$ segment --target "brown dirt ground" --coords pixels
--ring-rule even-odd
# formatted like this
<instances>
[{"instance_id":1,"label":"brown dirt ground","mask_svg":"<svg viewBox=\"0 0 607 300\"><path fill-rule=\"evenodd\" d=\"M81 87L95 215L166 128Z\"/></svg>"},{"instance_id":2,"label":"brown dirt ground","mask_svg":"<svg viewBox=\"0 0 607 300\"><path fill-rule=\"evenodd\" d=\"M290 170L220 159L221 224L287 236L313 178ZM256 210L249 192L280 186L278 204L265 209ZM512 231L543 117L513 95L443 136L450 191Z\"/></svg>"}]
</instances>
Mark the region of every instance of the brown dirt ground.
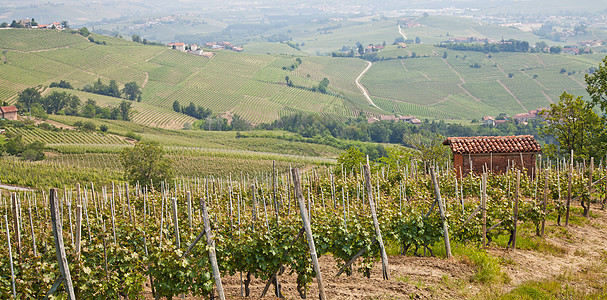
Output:
<instances>
[{"instance_id":1,"label":"brown dirt ground","mask_svg":"<svg viewBox=\"0 0 607 300\"><path fill-rule=\"evenodd\" d=\"M511 279L508 283L487 287L470 281L475 269L464 260L457 257L448 259L425 257L413 257L389 256L390 280L383 280L381 273L381 261L376 262L369 280L356 271L349 277L343 274L339 277L335 276L337 269L335 260L329 255L321 256L320 263L328 299L454 299L483 297L482 290L497 289L504 293L527 281L534 280L547 280L568 272L582 272L607 249L607 213L595 206L592 210L595 216L582 226L570 224L567 230L558 227L550 221L546 223L547 242L560 248L563 253L551 253L527 250L519 250L513 251L491 246L488 251L495 256L503 258L502 270ZM266 284L259 279L253 278L251 285L251 298L241 297L240 284L240 275L221 277L227 299L258 299ZM279 279L282 286L282 292L286 299L300 299L296 288L296 275L288 275L288 270ZM315 300L319 292L315 279L308 291L307 298ZM275 299L272 285L265 299ZM145 299L153 298L147 286ZM177 299L200 299L192 296Z\"/></svg>"}]
</instances>

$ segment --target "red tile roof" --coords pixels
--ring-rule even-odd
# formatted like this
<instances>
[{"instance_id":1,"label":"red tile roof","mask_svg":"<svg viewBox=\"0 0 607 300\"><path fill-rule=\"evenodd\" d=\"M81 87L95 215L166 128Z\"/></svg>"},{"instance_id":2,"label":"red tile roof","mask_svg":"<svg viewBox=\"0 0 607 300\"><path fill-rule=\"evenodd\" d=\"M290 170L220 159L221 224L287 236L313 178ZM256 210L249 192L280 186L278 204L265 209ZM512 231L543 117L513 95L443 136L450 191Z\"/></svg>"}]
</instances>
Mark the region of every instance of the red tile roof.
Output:
<instances>
[{"instance_id":1,"label":"red tile roof","mask_svg":"<svg viewBox=\"0 0 607 300\"><path fill-rule=\"evenodd\" d=\"M508 153L531 152L540 152L541 148L538 142L530 135L522 135L520 136L491 136L469 137L451 137L446 139L443 143L443 145L449 145L453 153L463 154L494 153Z\"/></svg>"},{"instance_id":2,"label":"red tile roof","mask_svg":"<svg viewBox=\"0 0 607 300\"><path fill-rule=\"evenodd\" d=\"M18 112L18 109L14 106L3 106L1 108L0 106L0 110L3 112L1 113L7 113Z\"/></svg>"}]
</instances>

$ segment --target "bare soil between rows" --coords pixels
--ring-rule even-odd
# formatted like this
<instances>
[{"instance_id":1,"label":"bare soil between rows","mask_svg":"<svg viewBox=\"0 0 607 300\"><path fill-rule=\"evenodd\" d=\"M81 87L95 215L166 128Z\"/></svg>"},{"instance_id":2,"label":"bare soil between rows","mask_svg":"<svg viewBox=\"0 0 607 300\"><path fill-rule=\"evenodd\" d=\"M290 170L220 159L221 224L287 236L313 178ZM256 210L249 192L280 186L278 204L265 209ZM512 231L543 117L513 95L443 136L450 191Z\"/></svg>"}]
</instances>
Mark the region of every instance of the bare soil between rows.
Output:
<instances>
[{"instance_id":1,"label":"bare soil between rows","mask_svg":"<svg viewBox=\"0 0 607 300\"><path fill-rule=\"evenodd\" d=\"M594 217L582 226L570 224L566 230L567 234L562 237L554 234L547 237L547 242L565 251L557 254L527 250L509 250L499 247L491 247L486 251L508 263L502 264L501 269L510 279L508 283L488 286L472 281L476 269L467 260L460 257L445 258L425 257L389 256L390 280L383 280L381 272L381 262L377 261L372 269L370 278L366 278L357 269L356 264L352 276L335 276L338 270L336 262L330 254L319 258L323 278L328 299L446 299L483 298L488 289L498 289L499 293L505 293L528 281L539 281L552 279L562 274L574 272L582 272L607 249L607 213L593 206ZM240 274L221 277L227 299L258 299L267 283L253 276L250 286L250 297L241 297ZM297 274L289 274L288 268L279 279L283 296L287 299L301 299L297 290ZM307 299L318 299L318 287L315 279L307 290ZM264 299L279 299L274 294L274 287L272 284ZM557 230L557 225L547 220L546 232ZM152 296L147 285L145 298L151 300ZM204 299L199 297L184 296L177 299Z\"/></svg>"}]
</instances>

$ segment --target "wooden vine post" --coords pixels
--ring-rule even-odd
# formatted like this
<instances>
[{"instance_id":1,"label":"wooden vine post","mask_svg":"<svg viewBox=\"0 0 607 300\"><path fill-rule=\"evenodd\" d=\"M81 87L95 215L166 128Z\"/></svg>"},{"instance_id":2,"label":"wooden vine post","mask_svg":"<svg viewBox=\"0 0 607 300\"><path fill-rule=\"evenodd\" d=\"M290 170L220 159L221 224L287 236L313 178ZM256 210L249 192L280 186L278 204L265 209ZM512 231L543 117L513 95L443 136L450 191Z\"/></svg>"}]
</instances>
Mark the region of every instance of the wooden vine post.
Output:
<instances>
[{"instance_id":1,"label":"wooden vine post","mask_svg":"<svg viewBox=\"0 0 607 300\"><path fill-rule=\"evenodd\" d=\"M64 286L69 300L76 299L74 292L72 281L66 255L63 238L61 220L59 216L60 212L57 190L58 189L54 188L50 190L49 197L51 217L53 233L58 264L60 271L60 277L58 281L60 280L64 281Z\"/></svg>"},{"instance_id":2,"label":"wooden vine post","mask_svg":"<svg viewBox=\"0 0 607 300\"><path fill-rule=\"evenodd\" d=\"M485 249L487 244L487 241L486 243L487 238L486 233L487 233L486 226L486 201L487 197L486 193L487 177L487 173L483 173L482 175L481 188L481 200L482 222L482 248Z\"/></svg>"},{"instance_id":3,"label":"wooden vine post","mask_svg":"<svg viewBox=\"0 0 607 300\"><path fill-rule=\"evenodd\" d=\"M573 165L573 161L572 159L568 174L568 191L566 205L565 227L568 227L570 212L570 208L572 188ZM571 156L573 159L573 149L572 152Z\"/></svg>"},{"instance_id":4,"label":"wooden vine post","mask_svg":"<svg viewBox=\"0 0 607 300\"><path fill-rule=\"evenodd\" d=\"M319 291L319 298L323 300L327 299L324 288L324 285L319 264L316 253L314 241L308 217L305 206L301 185L299 170L298 168L292 168L292 177L294 185L294 190L295 196L298 202L303 225L307 238L314 270L316 274Z\"/></svg>"},{"instance_id":5,"label":"wooden vine post","mask_svg":"<svg viewBox=\"0 0 607 300\"><path fill-rule=\"evenodd\" d=\"M76 260L79 260L81 252L81 247L82 217L82 207L81 205L77 205L76 214L76 225L75 244Z\"/></svg>"},{"instance_id":6,"label":"wooden vine post","mask_svg":"<svg viewBox=\"0 0 607 300\"><path fill-rule=\"evenodd\" d=\"M16 294L15 279L13 261L12 255L12 251L10 239L10 233L8 219L6 215L4 216L6 227L7 239L8 245L9 257L11 273L11 278L12 288L13 298L17 299Z\"/></svg>"},{"instance_id":7,"label":"wooden vine post","mask_svg":"<svg viewBox=\"0 0 607 300\"><path fill-rule=\"evenodd\" d=\"M209 247L209 258L212 268L214 279L216 285L220 300L225 300L225 295L223 289L219 267L217 261L215 249L215 244L213 239L213 235L211 229L209 217L205 200L201 196L201 201L203 220L204 228L205 234L206 232L207 243Z\"/></svg>"},{"instance_id":8,"label":"wooden vine post","mask_svg":"<svg viewBox=\"0 0 607 300\"><path fill-rule=\"evenodd\" d=\"M173 223L175 239L176 244L177 248L180 248L180 238L179 229L178 216L177 205L177 201L175 197L172 197L172 209Z\"/></svg>"},{"instance_id":9,"label":"wooden vine post","mask_svg":"<svg viewBox=\"0 0 607 300\"><path fill-rule=\"evenodd\" d=\"M19 201L18 201L16 193L11 193L11 199L13 214L13 227L15 232L16 250L18 258L19 263L23 262L22 261L21 256L21 232L20 227L21 229L20 214Z\"/></svg>"},{"instance_id":10,"label":"wooden vine post","mask_svg":"<svg viewBox=\"0 0 607 300\"><path fill-rule=\"evenodd\" d=\"M384 279L389 280L389 271L388 258L385 249L378 221L375 207L375 203L373 197L373 188L371 184L370 175L370 167L368 163L363 166L363 170L365 179L365 184L367 189L367 193L369 204L371 210L374 226L376 233L377 238L380 248L381 257L382 261L382 274Z\"/></svg>"},{"instance_id":11,"label":"wooden vine post","mask_svg":"<svg viewBox=\"0 0 607 300\"><path fill-rule=\"evenodd\" d=\"M547 168L546 170L545 179L544 190L544 194L542 206L543 211L544 215L542 219L541 228L541 236L544 237L545 226L546 216L547 205L548 191L548 186L549 172Z\"/></svg>"},{"instance_id":12,"label":"wooden vine post","mask_svg":"<svg viewBox=\"0 0 607 300\"><path fill-rule=\"evenodd\" d=\"M516 248L517 223L518 221L518 211L520 192L520 174L521 176L520 170L517 170L516 177L516 182L515 199L513 217L513 226L514 226L513 230L512 245L512 249L515 250Z\"/></svg>"},{"instance_id":13,"label":"wooden vine post","mask_svg":"<svg viewBox=\"0 0 607 300\"><path fill-rule=\"evenodd\" d=\"M451 252L449 236L448 229L448 224L445 215L445 209L444 204L441 197L439 185L436 175L434 167L431 167L430 172L431 170L431 175L434 187L435 195L438 202L440 215L442 220L443 226L443 231L445 246L446 254L447 258L452 257Z\"/></svg>"}]
</instances>

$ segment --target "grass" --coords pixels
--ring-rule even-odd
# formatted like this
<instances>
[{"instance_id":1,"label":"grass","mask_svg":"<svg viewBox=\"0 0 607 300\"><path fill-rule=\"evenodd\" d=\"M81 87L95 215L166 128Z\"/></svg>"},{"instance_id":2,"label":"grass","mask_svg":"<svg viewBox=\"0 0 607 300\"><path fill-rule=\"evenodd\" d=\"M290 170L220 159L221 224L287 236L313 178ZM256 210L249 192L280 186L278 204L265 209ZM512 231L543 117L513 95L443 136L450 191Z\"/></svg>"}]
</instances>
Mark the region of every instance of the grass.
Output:
<instances>
[{"instance_id":1,"label":"grass","mask_svg":"<svg viewBox=\"0 0 607 300\"><path fill-rule=\"evenodd\" d=\"M542 281L533 281L525 282L508 293L504 295L493 294L488 296L488 298L507 299L605 299L607 296L607 255L604 251L600 258L582 270L575 272L570 272Z\"/></svg>"},{"instance_id":2,"label":"grass","mask_svg":"<svg viewBox=\"0 0 607 300\"><path fill-rule=\"evenodd\" d=\"M475 282L483 284L497 284L508 283L510 280L506 273L502 272L501 267L502 262L499 258L492 255L486 251L478 248L478 246L469 244L464 244L457 242L451 242L451 251L453 256L458 260L474 268L475 272L469 279L471 282ZM445 257L446 255L444 243L441 241L434 244L432 248L435 255L439 257Z\"/></svg>"}]
</instances>

